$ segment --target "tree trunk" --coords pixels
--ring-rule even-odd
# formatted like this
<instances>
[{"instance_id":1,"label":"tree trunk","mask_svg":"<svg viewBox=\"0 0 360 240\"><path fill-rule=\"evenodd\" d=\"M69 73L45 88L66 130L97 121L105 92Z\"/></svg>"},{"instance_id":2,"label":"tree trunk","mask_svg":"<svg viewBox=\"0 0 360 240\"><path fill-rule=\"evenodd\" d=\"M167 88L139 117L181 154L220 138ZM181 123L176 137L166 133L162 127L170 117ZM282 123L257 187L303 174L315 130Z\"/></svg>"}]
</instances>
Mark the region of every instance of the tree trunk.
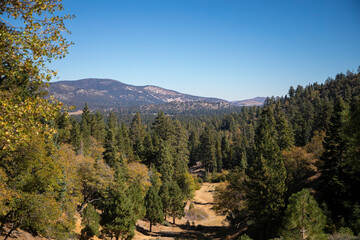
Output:
<instances>
[{"instance_id":1,"label":"tree trunk","mask_svg":"<svg viewBox=\"0 0 360 240\"><path fill-rule=\"evenodd\" d=\"M19 226L17 225L13 225L13 226L4 239L5 240L7 240L10 236L13 231L14 230Z\"/></svg>"},{"instance_id":2,"label":"tree trunk","mask_svg":"<svg viewBox=\"0 0 360 240\"><path fill-rule=\"evenodd\" d=\"M150 222L150 233L152 230L152 222Z\"/></svg>"},{"instance_id":3,"label":"tree trunk","mask_svg":"<svg viewBox=\"0 0 360 240\"><path fill-rule=\"evenodd\" d=\"M83 211L85 207L85 203L81 203L81 204L78 208L78 213L82 213L82 211Z\"/></svg>"},{"instance_id":4,"label":"tree trunk","mask_svg":"<svg viewBox=\"0 0 360 240\"><path fill-rule=\"evenodd\" d=\"M165 210L164 212L164 219L166 222L166 218L167 216Z\"/></svg>"},{"instance_id":5,"label":"tree trunk","mask_svg":"<svg viewBox=\"0 0 360 240\"><path fill-rule=\"evenodd\" d=\"M173 217L173 224L175 224L175 217Z\"/></svg>"},{"instance_id":6,"label":"tree trunk","mask_svg":"<svg viewBox=\"0 0 360 240\"><path fill-rule=\"evenodd\" d=\"M266 221L265 228L265 238L263 239L269 239L270 237L270 228L271 226L269 221Z\"/></svg>"},{"instance_id":7,"label":"tree trunk","mask_svg":"<svg viewBox=\"0 0 360 240\"><path fill-rule=\"evenodd\" d=\"M11 210L10 212L9 212L3 217L0 228L0 232L1 232L5 224L7 219L10 215L12 212Z\"/></svg>"},{"instance_id":8,"label":"tree trunk","mask_svg":"<svg viewBox=\"0 0 360 240\"><path fill-rule=\"evenodd\" d=\"M120 240L119 239L120 234L118 233L117 232L115 236L116 240Z\"/></svg>"}]
</instances>

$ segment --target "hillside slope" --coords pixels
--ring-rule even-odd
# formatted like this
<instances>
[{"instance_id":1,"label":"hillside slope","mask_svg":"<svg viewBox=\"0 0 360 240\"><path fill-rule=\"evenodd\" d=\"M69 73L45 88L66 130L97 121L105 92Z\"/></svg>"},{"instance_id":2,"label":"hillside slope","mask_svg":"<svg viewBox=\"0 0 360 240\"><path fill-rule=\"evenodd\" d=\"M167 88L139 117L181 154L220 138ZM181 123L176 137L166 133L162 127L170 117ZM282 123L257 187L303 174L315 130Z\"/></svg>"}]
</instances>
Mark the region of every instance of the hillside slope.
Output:
<instances>
[{"instance_id":1,"label":"hillside slope","mask_svg":"<svg viewBox=\"0 0 360 240\"><path fill-rule=\"evenodd\" d=\"M53 95L56 99L68 105L75 105L78 109L83 107L85 102L93 109L115 109L123 107L137 106L154 104L158 104L176 102L203 101L204 102L228 102L222 99L201 97L185 94L155 86L135 86L123 83L115 80L107 79L99 79L91 78L74 81L61 81L52 83L48 90L49 94Z\"/></svg>"}]
</instances>

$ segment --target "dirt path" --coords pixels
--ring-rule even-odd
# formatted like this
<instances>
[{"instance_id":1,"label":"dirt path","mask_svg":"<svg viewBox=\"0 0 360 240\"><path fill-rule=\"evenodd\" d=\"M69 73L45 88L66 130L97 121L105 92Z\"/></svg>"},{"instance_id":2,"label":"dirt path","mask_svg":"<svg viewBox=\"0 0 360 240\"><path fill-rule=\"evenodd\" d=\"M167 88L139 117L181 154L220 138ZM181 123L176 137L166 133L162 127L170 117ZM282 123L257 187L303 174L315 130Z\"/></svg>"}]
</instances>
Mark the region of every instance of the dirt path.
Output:
<instances>
[{"instance_id":1,"label":"dirt path","mask_svg":"<svg viewBox=\"0 0 360 240\"><path fill-rule=\"evenodd\" d=\"M137 229L134 240L157 239L161 239L168 240L177 238L188 239L217 239L216 233L223 229L228 224L225 220L225 216L219 216L211 209L213 205L213 193L217 184L211 183L204 183L201 188L202 189L196 191L193 201L194 208L189 210L190 202L188 204L185 209L186 215L181 219L176 219L176 224L168 227L167 226L159 225L153 226L153 230L151 234L148 232L149 224L143 221L138 221L137 225Z\"/></svg>"},{"instance_id":2,"label":"dirt path","mask_svg":"<svg viewBox=\"0 0 360 240\"><path fill-rule=\"evenodd\" d=\"M149 233L149 223L144 221L138 221L136 227L135 240L162 239L166 240L175 239L221 239L217 234L227 226L227 222L225 220L225 216L219 216L211 209L213 205L213 194L215 187L219 184L209 183L204 183L201 188L202 189L196 191L192 202L194 206L191 210L190 208L190 201L185 208L186 215L181 219L176 219L176 224L171 224L171 226L165 226L158 224L154 226L152 233ZM30 236L32 234L19 230L14 232L13 235L10 239L38 240L42 240L46 238L43 238ZM81 228L80 216L76 216L77 224L76 232L80 234ZM4 236L0 236L0 240L4 238ZM172 223L172 218L168 220ZM94 236L94 240L99 239Z\"/></svg>"}]
</instances>

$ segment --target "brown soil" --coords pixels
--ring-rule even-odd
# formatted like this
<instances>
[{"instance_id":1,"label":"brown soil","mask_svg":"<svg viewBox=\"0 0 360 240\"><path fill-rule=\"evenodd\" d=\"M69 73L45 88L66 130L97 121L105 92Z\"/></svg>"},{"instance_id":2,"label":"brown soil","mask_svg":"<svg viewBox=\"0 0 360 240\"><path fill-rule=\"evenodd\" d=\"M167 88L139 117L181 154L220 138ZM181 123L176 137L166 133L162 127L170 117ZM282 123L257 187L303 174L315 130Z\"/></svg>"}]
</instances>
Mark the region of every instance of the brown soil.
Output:
<instances>
[{"instance_id":1,"label":"brown soil","mask_svg":"<svg viewBox=\"0 0 360 240\"><path fill-rule=\"evenodd\" d=\"M137 221L137 229L134 240L161 239L167 240L174 239L221 239L220 234L228 224L225 219L225 216L219 216L211 209L214 203L213 200L213 192L218 184L216 183L204 183L201 188L195 192L195 196L193 200L194 208L189 211L190 202L186 205L185 211L186 215L181 219L176 219L176 224L171 224L171 226L164 226L159 224L155 226L154 225L151 234L149 231L149 223L144 221ZM169 219L171 223L173 218Z\"/></svg>"}]
</instances>

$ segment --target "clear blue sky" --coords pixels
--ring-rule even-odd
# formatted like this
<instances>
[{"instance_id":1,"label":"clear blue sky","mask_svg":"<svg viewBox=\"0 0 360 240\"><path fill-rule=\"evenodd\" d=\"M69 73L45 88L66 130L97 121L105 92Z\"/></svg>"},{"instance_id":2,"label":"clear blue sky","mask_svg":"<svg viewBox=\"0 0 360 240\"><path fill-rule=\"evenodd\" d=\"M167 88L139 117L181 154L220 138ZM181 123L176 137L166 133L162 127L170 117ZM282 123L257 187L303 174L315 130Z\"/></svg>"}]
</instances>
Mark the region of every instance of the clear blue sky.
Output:
<instances>
[{"instance_id":1,"label":"clear blue sky","mask_svg":"<svg viewBox=\"0 0 360 240\"><path fill-rule=\"evenodd\" d=\"M65 59L53 62L52 67L60 71L57 80L74 80L91 77L115 79L133 85L155 85L189 94L235 100L250 98L260 96L285 95L290 86L305 85L315 82L323 83L327 77L334 77L336 73L343 72L349 69L355 71L360 64L360 0L286 0L282 1L234 0L64 0L63 4L67 12L75 14L76 18L66 24L73 33L67 37L75 43Z\"/></svg>"}]
</instances>

